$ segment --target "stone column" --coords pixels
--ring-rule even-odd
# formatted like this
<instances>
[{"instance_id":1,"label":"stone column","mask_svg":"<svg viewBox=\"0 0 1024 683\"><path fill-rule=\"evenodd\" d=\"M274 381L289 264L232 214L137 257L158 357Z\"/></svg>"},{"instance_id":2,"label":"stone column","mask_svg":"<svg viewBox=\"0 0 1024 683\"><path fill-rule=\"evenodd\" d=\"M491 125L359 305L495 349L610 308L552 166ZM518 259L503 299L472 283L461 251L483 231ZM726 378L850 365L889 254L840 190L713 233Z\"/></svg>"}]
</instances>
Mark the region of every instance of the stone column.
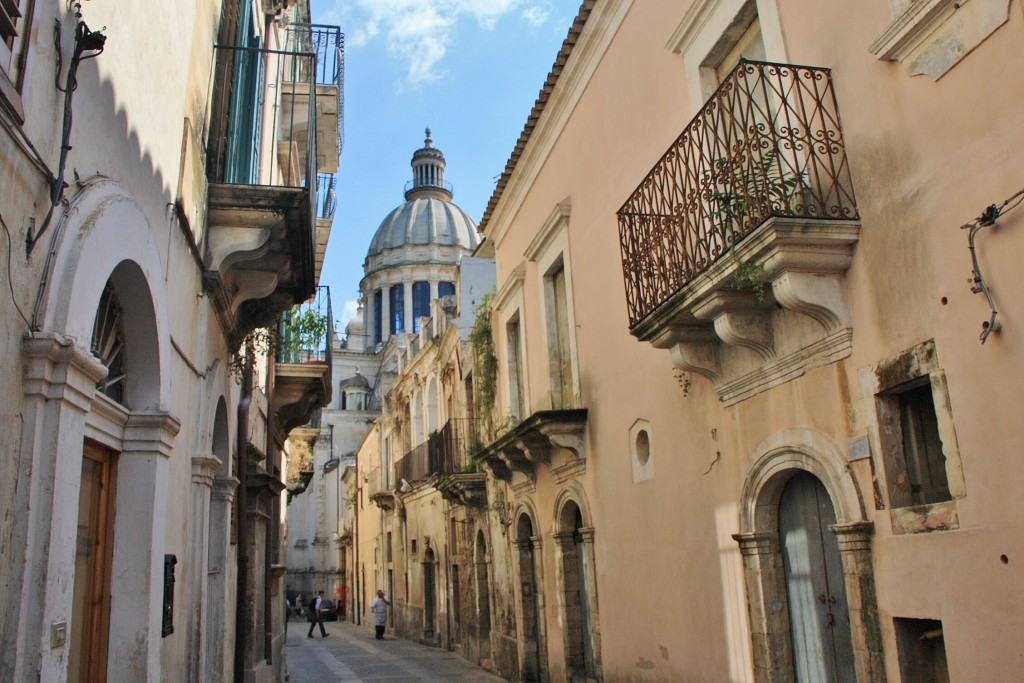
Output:
<instances>
[{"instance_id":1,"label":"stone column","mask_svg":"<svg viewBox=\"0 0 1024 683\"><path fill-rule=\"evenodd\" d=\"M192 457L192 478L190 532L190 555L188 565L188 584L190 592L190 602L187 614L189 624L187 654L190 681L204 680L206 669L205 635L207 626L207 580L210 516L210 501L214 475L221 462L218 458L201 455Z\"/></svg>"},{"instance_id":2,"label":"stone column","mask_svg":"<svg viewBox=\"0 0 1024 683\"><path fill-rule=\"evenodd\" d=\"M380 290L382 294L381 299L381 318L382 322L381 331L381 341L385 342L389 339L391 322L390 319L390 286L386 281L380 284Z\"/></svg>"},{"instance_id":3,"label":"stone column","mask_svg":"<svg viewBox=\"0 0 1024 683\"><path fill-rule=\"evenodd\" d=\"M163 561L168 500L167 491L169 462L174 438L181 423L167 412L131 413L125 426L123 448L117 463L118 491L115 514L111 591L112 595L109 638L108 675L118 681L143 683L160 678L160 653L163 589Z\"/></svg>"},{"instance_id":4,"label":"stone column","mask_svg":"<svg viewBox=\"0 0 1024 683\"><path fill-rule=\"evenodd\" d=\"M875 683L884 683L886 678L871 554L871 537L873 533L873 522L856 522L851 524L830 525L829 529L836 535L841 558L846 589L857 680Z\"/></svg>"},{"instance_id":5,"label":"stone column","mask_svg":"<svg viewBox=\"0 0 1024 683\"><path fill-rule=\"evenodd\" d=\"M404 292L404 332L412 332L413 328L413 306L412 283L405 283L401 285Z\"/></svg>"},{"instance_id":6,"label":"stone column","mask_svg":"<svg viewBox=\"0 0 1024 683\"><path fill-rule=\"evenodd\" d=\"M755 680L759 683L783 683L793 680L792 656L783 561L777 539L769 531L732 535L740 547L743 563L751 636Z\"/></svg>"},{"instance_id":7,"label":"stone column","mask_svg":"<svg viewBox=\"0 0 1024 683\"><path fill-rule=\"evenodd\" d=\"M238 479L231 477L214 479L212 487L210 509L209 547L207 555L207 629L205 634L206 666L204 680L213 683L226 683L233 680L233 641L227 638L227 628L233 628L234 596L231 588L234 584L233 566L231 562L230 545L232 508Z\"/></svg>"}]
</instances>

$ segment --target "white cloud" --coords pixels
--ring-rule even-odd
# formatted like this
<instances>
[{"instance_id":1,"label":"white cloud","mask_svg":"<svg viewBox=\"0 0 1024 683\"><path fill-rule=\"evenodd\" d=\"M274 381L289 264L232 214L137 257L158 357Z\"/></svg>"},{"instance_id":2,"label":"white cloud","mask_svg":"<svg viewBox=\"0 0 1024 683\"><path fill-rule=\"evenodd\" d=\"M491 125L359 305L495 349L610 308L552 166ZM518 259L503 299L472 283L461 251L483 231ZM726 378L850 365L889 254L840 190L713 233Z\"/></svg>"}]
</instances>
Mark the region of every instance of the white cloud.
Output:
<instances>
[{"instance_id":1,"label":"white cloud","mask_svg":"<svg viewBox=\"0 0 1024 683\"><path fill-rule=\"evenodd\" d=\"M343 334L347 325L356 314L358 310L358 302L355 300L347 300L343 302L341 310L337 319L337 324L336 328L339 334Z\"/></svg>"},{"instance_id":2,"label":"white cloud","mask_svg":"<svg viewBox=\"0 0 1024 683\"><path fill-rule=\"evenodd\" d=\"M447 72L442 66L455 32L463 21L474 21L485 30L493 29L498 21L521 8L529 0L353 0L342 9L340 1L329 14L347 17L347 43L350 48L357 48L381 37L386 41L389 53L407 65L405 80L402 85L414 87L434 82L446 76ZM536 26L546 22L550 12L541 5L532 5L521 13L522 19Z\"/></svg>"},{"instance_id":3,"label":"white cloud","mask_svg":"<svg viewBox=\"0 0 1024 683\"><path fill-rule=\"evenodd\" d=\"M550 9L546 9L539 6L533 6L524 10L522 15L525 20L534 26L541 26L546 22L550 15Z\"/></svg>"}]
</instances>

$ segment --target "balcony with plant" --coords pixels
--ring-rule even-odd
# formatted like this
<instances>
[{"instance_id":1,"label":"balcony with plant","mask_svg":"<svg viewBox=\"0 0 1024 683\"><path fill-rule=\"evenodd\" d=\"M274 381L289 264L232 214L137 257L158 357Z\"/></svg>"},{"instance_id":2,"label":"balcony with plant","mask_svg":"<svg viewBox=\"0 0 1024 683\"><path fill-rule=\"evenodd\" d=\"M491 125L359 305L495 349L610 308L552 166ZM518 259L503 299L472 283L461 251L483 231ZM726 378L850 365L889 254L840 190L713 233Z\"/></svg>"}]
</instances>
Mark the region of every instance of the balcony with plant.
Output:
<instances>
[{"instance_id":1,"label":"balcony with plant","mask_svg":"<svg viewBox=\"0 0 1024 683\"><path fill-rule=\"evenodd\" d=\"M273 344L274 358L275 414L284 434L288 434L294 429L308 424L318 409L328 405L332 396L332 357L333 315L329 288L321 285L313 298L284 312L280 319Z\"/></svg>"},{"instance_id":2,"label":"balcony with plant","mask_svg":"<svg viewBox=\"0 0 1024 683\"><path fill-rule=\"evenodd\" d=\"M859 219L831 73L829 69L741 60L618 211L619 232L630 332L639 339L670 350L677 367L709 378L726 404L737 402L812 368L849 355L852 332L844 279L859 232Z\"/></svg>"}]
</instances>

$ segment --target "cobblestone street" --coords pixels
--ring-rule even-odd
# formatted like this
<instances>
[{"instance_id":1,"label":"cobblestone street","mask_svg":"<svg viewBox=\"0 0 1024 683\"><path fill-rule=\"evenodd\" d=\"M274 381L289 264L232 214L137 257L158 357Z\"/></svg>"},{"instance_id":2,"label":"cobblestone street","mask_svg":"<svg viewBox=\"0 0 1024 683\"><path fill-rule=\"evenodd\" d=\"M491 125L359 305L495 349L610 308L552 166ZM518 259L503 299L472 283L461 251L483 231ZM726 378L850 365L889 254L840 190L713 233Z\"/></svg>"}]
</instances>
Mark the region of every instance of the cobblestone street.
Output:
<instances>
[{"instance_id":1,"label":"cobblestone street","mask_svg":"<svg viewBox=\"0 0 1024 683\"><path fill-rule=\"evenodd\" d=\"M290 683L405 681L495 683L505 680L488 673L464 659L458 654L396 638L388 633L383 641L375 640L372 625L353 626L348 622L328 622L324 624L330 637L322 638L317 630L314 639L307 638L308 622L289 622L286 654Z\"/></svg>"}]
</instances>

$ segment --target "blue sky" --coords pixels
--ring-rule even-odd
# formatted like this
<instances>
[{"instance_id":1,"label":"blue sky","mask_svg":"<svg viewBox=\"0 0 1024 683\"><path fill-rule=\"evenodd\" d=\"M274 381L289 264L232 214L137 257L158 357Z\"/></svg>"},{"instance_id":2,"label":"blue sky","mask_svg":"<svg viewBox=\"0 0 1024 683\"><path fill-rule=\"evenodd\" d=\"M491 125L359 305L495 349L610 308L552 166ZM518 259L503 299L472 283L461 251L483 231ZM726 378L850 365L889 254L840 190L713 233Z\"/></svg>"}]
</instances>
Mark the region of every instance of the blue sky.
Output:
<instances>
[{"instance_id":1,"label":"blue sky","mask_svg":"<svg viewBox=\"0 0 1024 683\"><path fill-rule=\"evenodd\" d=\"M435 146L444 152L447 163L446 178L454 187L454 201L478 222L579 7L579 0L312 0L313 22L339 25L346 36L345 79L345 143L339 171L338 205L320 284L330 285L335 316L343 326L355 308L366 249L381 220L403 201L403 186L411 178L410 155L423 144L425 127L430 126Z\"/></svg>"}]
</instances>

